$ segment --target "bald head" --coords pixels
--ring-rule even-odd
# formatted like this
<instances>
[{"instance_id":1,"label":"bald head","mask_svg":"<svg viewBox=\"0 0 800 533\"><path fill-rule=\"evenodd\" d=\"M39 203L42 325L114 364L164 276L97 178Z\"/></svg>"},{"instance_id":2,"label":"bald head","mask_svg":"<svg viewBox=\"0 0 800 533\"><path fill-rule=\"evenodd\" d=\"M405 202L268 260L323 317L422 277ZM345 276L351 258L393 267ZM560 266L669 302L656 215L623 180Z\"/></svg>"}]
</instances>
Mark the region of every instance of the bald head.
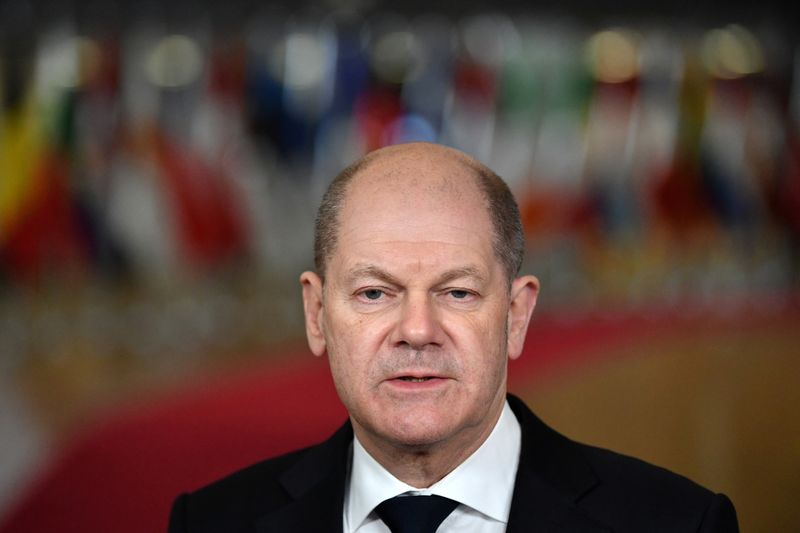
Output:
<instances>
[{"instance_id":1,"label":"bald head","mask_svg":"<svg viewBox=\"0 0 800 533\"><path fill-rule=\"evenodd\" d=\"M482 203L491 225L487 230L492 232L493 249L507 276L509 283L517 276L521 265L524 251L524 240L518 207L509 189L503 180L483 164L460 151L445 146L427 143L410 143L387 147L371 152L345 169L333 180L323 198L316 219L314 250L316 271L324 279L328 260L336 248L339 235L341 212L353 189L363 187L397 187L397 194L401 199L410 186L418 190L447 190L448 196L457 202L460 195L477 194L483 199Z\"/></svg>"}]
</instances>

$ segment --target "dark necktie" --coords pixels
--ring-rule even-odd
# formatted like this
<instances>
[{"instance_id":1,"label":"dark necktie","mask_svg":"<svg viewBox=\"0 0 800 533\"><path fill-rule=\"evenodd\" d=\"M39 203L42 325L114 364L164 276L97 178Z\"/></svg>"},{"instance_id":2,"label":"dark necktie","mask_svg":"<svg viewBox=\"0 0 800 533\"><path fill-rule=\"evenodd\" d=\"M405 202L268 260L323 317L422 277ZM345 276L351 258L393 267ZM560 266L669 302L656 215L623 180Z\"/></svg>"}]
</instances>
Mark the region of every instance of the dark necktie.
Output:
<instances>
[{"instance_id":1,"label":"dark necktie","mask_svg":"<svg viewBox=\"0 0 800 533\"><path fill-rule=\"evenodd\" d=\"M390 529L392 533L434 533L443 520L458 506L458 502L441 496L431 495L429 496L399 496L386 500L377 506L375 510L378 515Z\"/></svg>"}]
</instances>

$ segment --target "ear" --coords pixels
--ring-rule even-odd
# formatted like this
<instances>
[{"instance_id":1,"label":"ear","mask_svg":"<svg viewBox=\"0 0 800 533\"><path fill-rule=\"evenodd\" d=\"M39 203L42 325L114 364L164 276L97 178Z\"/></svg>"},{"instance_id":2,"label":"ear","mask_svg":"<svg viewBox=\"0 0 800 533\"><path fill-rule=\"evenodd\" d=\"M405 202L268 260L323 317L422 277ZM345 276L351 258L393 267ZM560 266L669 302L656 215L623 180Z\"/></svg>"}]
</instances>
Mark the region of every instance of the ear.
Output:
<instances>
[{"instance_id":1,"label":"ear","mask_svg":"<svg viewBox=\"0 0 800 533\"><path fill-rule=\"evenodd\" d=\"M321 278L315 273L310 271L306 271L301 274L300 281L302 288L306 335L309 347L314 355L321 356L325 353L326 347L324 332L323 297L323 287Z\"/></svg>"},{"instance_id":2,"label":"ear","mask_svg":"<svg viewBox=\"0 0 800 533\"><path fill-rule=\"evenodd\" d=\"M539 282L536 277L528 275L517 278L512 283L507 325L508 329L508 355L510 359L517 359L521 354L531 316L535 307L539 290Z\"/></svg>"}]
</instances>

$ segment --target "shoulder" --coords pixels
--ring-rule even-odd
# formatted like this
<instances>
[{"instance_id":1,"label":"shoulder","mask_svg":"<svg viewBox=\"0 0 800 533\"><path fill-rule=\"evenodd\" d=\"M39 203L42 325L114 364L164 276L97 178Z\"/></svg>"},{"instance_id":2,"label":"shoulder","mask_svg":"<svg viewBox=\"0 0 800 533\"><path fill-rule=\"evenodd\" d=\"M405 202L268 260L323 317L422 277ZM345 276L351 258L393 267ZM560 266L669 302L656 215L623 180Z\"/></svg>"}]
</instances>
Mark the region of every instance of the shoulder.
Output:
<instances>
[{"instance_id":1,"label":"shoulder","mask_svg":"<svg viewBox=\"0 0 800 533\"><path fill-rule=\"evenodd\" d=\"M232 473L214 482L191 493L192 497L199 501L223 501L230 498L240 500L244 497L256 498L260 495L267 494L274 494L278 496L284 492L280 482L281 476L315 447L309 447L262 461Z\"/></svg>"},{"instance_id":2,"label":"shoulder","mask_svg":"<svg viewBox=\"0 0 800 533\"><path fill-rule=\"evenodd\" d=\"M603 483L610 488L626 489L637 493L642 492L646 495L663 496L675 496L684 495L688 499L705 497L712 492L685 477L666 469L636 458L598 447L575 443Z\"/></svg>"},{"instance_id":3,"label":"shoulder","mask_svg":"<svg viewBox=\"0 0 800 533\"><path fill-rule=\"evenodd\" d=\"M175 501L171 511L169 533L226 531L230 532L247 531L259 516L287 503L291 499L281 483L281 476L294 465L314 447L296 451L274 458L265 460L242 469L201 488L181 495Z\"/></svg>"},{"instance_id":4,"label":"shoulder","mask_svg":"<svg viewBox=\"0 0 800 533\"><path fill-rule=\"evenodd\" d=\"M583 496L578 503L581 508L604 523L614 524L619 531L707 531L731 532L738 531L735 511L731 502L725 495L716 493L683 476L666 469L635 458L597 447L575 443L579 451L587 460L598 479L597 485Z\"/></svg>"},{"instance_id":5,"label":"shoulder","mask_svg":"<svg viewBox=\"0 0 800 533\"><path fill-rule=\"evenodd\" d=\"M710 532L737 532L735 511L728 498L707 489L683 476L633 457L574 441L552 429L541 420L517 398L509 396L508 400L522 427L522 448L517 480L537 480L540 484L527 483L519 495L522 501L550 490L549 495L559 495L560 501L569 503L570 513L586 517L591 522L611 527L615 532L670 532L687 531ZM537 491L537 486L550 488Z\"/></svg>"},{"instance_id":6,"label":"shoulder","mask_svg":"<svg viewBox=\"0 0 800 533\"><path fill-rule=\"evenodd\" d=\"M326 500L337 502L332 512L341 515L341 508L336 506L343 495L343 490L347 459L352 439L352 429L348 421L325 442L258 463L238 471L196 491L180 495L173 504L169 524L169 533L207 533L223 531L230 533L252 532L260 520L289 508L313 491L317 495L322 494Z\"/></svg>"}]
</instances>

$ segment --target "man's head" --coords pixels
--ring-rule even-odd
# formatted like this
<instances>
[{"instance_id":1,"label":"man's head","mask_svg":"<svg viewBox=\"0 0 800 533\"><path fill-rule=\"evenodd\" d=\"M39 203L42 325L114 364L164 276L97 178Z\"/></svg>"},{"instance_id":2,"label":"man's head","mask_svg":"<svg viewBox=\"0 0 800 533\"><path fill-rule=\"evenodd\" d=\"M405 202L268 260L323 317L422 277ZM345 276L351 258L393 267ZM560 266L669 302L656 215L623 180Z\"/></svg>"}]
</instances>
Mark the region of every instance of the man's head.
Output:
<instances>
[{"instance_id":1,"label":"man's head","mask_svg":"<svg viewBox=\"0 0 800 533\"><path fill-rule=\"evenodd\" d=\"M491 218L495 253L505 268L509 283L516 277L522 264L524 253L524 236L518 207L511 192L504 181L493 171L478 161L461 152L441 146L424 143L416 143L405 145L397 145L372 152L347 167L334 178L323 197L316 218L314 246L314 258L316 271L324 280L327 260L335 248L338 240L339 214L349 186L355 176L367 168L374 161L393 154L418 151L438 151L442 156L450 158L453 164L458 166L474 179L482 194Z\"/></svg>"},{"instance_id":2,"label":"man's head","mask_svg":"<svg viewBox=\"0 0 800 533\"><path fill-rule=\"evenodd\" d=\"M510 195L504 184L482 165L460 152L437 145L418 143L391 147L371 153L333 185L342 189L328 194L328 214L322 212L317 251L320 273L306 272L301 276L309 346L317 356L327 353L337 391L350 414L356 434L368 450L378 448L415 450L475 448L485 439L500 414L505 397L507 360L520 354L538 289L538 281L531 276L515 277L522 253L503 251L521 244L515 236L510 247L499 244L507 230L499 229L496 202L488 197ZM519 228L519 214L513 205L512 213L510 227Z\"/></svg>"}]
</instances>

